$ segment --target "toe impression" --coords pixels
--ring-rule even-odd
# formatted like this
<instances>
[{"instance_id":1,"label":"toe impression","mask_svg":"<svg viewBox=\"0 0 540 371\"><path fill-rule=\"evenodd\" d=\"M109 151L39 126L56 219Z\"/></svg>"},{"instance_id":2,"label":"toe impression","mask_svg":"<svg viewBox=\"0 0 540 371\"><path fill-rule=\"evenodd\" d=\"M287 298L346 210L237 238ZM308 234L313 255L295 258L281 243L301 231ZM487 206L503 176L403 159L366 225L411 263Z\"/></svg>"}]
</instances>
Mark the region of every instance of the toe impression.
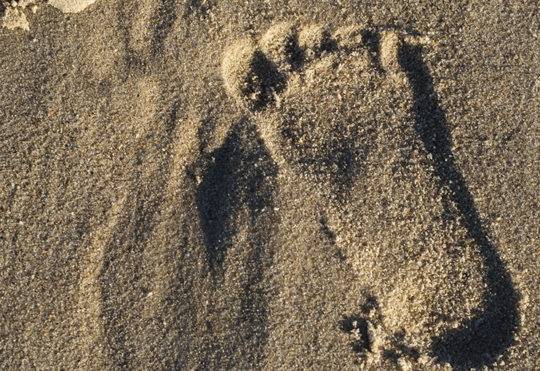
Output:
<instances>
[{"instance_id":1,"label":"toe impression","mask_svg":"<svg viewBox=\"0 0 540 371\"><path fill-rule=\"evenodd\" d=\"M283 81L282 75L274 64L266 58L268 57L260 51L254 41L250 39L243 39L236 43L225 51L222 64L222 74L225 87L229 95L235 99L242 106L250 110L257 110L265 106L268 102L272 100L275 92L281 88Z\"/></svg>"},{"instance_id":2,"label":"toe impression","mask_svg":"<svg viewBox=\"0 0 540 371\"><path fill-rule=\"evenodd\" d=\"M299 59L299 54L297 42L297 26L293 23L284 22L271 27L261 38L259 42L261 52L278 68L282 71L290 72L298 59Z\"/></svg>"},{"instance_id":3,"label":"toe impression","mask_svg":"<svg viewBox=\"0 0 540 371\"><path fill-rule=\"evenodd\" d=\"M299 47L303 50L303 56L305 61L310 61L321 55L323 51L329 49L331 44L330 35L329 31L323 26L314 25L304 28L299 34L298 39L298 43Z\"/></svg>"},{"instance_id":4,"label":"toe impression","mask_svg":"<svg viewBox=\"0 0 540 371\"><path fill-rule=\"evenodd\" d=\"M233 97L239 101L249 103L249 101L256 101L260 93L260 83L253 72L253 68L256 48L254 42L249 39L242 39L227 49L224 55L222 65L222 73L226 90Z\"/></svg>"}]
</instances>

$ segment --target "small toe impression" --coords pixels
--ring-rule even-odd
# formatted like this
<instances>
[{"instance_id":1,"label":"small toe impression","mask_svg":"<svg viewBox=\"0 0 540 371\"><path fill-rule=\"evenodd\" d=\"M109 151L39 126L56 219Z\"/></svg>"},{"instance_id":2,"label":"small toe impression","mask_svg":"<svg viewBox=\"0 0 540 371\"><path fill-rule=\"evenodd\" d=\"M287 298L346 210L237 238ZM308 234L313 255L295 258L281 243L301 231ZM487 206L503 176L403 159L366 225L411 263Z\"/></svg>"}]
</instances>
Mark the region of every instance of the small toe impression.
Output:
<instances>
[{"instance_id":1,"label":"small toe impression","mask_svg":"<svg viewBox=\"0 0 540 371\"><path fill-rule=\"evenodd\" d=\"M293 67L299 59L299 54L297 42L297 26L293 23L287 23L283 22L271 27L261 38L259 44L262 53L281 70L285 72L290 72Z\"/></svg>"},{"instance_id":2,"label":"small toe impression","mask_svg":"<svg viewBox=\"0 0 540 371\"><path fill-rule=\"evenodd\" d=\"M299 47L303 50L303 54L304 60L309 61L314 59L322 54L322 52L330 50L331 45L331 40L330 33L327 28L322 26L316 25L312 25L305 28L299 33L298 39L298 43Z\"/></svg>"},{"instance_id":3,"label":"small toe impression","mask_svg":"<svg viewBox=\"0 0 540 371\"><path fill-rule=\"evenodd\" d=\"M365 46L364 37L364 29L357 25L353 25L349 26L345 26L340 28L335 32L333 36L339 48L344 50L351 51L356 50L360 48Z\"/></svg>"},{"instance_id":4,"label":"small toe impression","mask_svg":"<svg viewBox=\"0 0 540 371\"><path fill-rule=\"evenodd\" d=\"M224 56L222 66L222 74L224 79L224 83L227 91L230 95L240 101L248 101L255 102L260 99L261 89L261 83L254 72L254 66L256 62L256 47L254 41L247 39L242 39L227 49Z\"/></svg>"},{"instance_id":5,"label":"small toe impression","mask_svg":"<svg viewBox=\"0 0 540 371\"><path fill-rule=\"evenodd\" d=\"M279 89L282 84L283 79L276 67L258 50L254 41L250 39L244 39L239 41L226 50L223 60L222 67L222 74L227 92L240 103L244 105L249 109L259 109L268 103L272 98L275 91Z\"/></svg>"}]
</instances>

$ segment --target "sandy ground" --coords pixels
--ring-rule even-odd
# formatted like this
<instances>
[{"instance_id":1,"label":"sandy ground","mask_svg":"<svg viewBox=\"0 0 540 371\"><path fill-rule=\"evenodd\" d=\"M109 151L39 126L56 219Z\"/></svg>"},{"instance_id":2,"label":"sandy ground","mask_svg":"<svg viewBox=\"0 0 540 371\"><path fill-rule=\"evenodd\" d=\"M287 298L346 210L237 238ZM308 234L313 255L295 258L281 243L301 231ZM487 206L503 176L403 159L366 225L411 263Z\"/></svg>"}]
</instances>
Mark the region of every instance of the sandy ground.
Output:
<instances>
[{"instance_id":1,"label":"sandy ground","mask_svg":"<svg viewBox=\"0 0 540 371\"><path fill-rule=\"evenodd\" d=\"M0 265L0 368L404 368L471 368L532 369L540 366L540 240L538 191L540 184L540 10L536 1L329 1L287 0L245 1L192 0L64 2L51 1L0 2Z\"/></svg>"}]
</instances>

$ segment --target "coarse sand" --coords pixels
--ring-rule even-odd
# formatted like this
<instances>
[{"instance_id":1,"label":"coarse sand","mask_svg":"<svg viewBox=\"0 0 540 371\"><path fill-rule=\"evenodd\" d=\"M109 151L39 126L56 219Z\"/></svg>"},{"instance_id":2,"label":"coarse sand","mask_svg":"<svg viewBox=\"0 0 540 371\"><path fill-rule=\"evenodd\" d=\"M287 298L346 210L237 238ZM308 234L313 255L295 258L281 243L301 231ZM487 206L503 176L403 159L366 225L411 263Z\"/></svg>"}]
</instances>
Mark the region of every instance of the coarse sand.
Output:
<instances>
[{"instance_id":1,"label":"coarse sand","mask_svg":"<svg viewBox=\"0 0 540 371\"><path fill-rule=\"evenodd\" d=\"M535 1L459 1L161 0L20 1L0 2L0 368L134 369L338 369L532 369L540 367L540 208L538 194L540 187L540 5Z\"/></svg>"}]
</instances>

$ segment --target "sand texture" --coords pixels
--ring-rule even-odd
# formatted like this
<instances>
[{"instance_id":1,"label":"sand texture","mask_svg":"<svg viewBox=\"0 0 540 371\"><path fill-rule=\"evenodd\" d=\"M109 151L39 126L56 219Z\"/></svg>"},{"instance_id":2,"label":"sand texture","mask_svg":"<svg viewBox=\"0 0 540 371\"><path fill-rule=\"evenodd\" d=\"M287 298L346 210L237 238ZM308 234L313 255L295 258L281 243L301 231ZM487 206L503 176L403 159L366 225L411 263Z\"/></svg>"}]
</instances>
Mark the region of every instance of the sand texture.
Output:
<instances>
[{"instance_id":1,"label":"sand texture","mask_svg":"<svg viewBox=\"0 0 540 371\"><path fill-rule=\"evenodd\" d=\"M540 144L540 5L535 1L456 1L164 0L0 1L0 368L11 369L484 369L532 369L540 367Z\"/></svg>"}]
</instances>

